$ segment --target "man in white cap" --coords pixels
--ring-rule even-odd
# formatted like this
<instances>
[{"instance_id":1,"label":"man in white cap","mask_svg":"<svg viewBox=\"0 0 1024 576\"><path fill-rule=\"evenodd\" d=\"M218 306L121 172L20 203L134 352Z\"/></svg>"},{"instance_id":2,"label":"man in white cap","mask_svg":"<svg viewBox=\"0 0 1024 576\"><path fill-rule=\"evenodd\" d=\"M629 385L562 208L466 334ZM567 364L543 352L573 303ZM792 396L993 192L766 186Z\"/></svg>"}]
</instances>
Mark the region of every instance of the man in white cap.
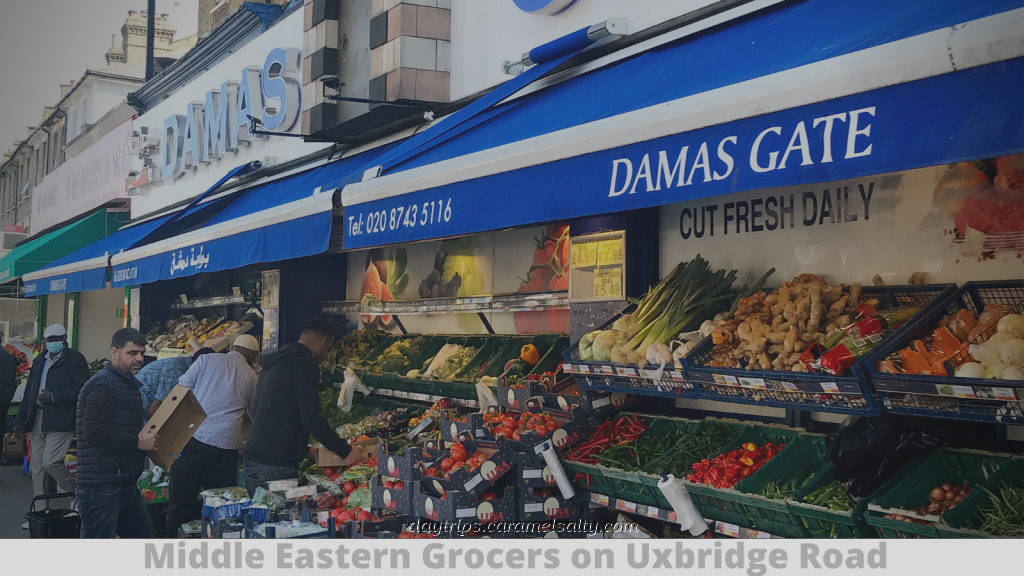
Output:
<instances>
[{"instance_id":1,"label":"man in white cap","mask_svg":"<svg viewBox=\"0 0 1024 576\"><path fill-rule=\"evenodd\" d=\"M60 324L51 324L44 331L45 351L34 359L30 370L23 401L20 405L15 424L15 433L20 434L26 430L31 431L30 469L33 481L34 496L39 496L49 492L48 477L53 478L61 489L73 495L76 487L75 479L65 465L65 457L75 433L77 401L83 386L89 378L88 364L83 355L67 346L66 329Z\"/></svg>"},{"instance_id":2,"label":"man in white cap","mask_svg":"<svg viewBox=\"0 0 1024 576\"><path fill-rule=\"evenodd\" d=\"M173 538L182 524L201 518L201 503L197 498L203 489L237 486L238 454L244 442L244 421L255 396L257 377L252 367L258 358L260 347L255 337L247 334L238 337L227 354L207 354L197 358L179 380L179 384L192 390L208 417L184 448L170 469L169 500L167 515L167 534Z\"/></svg>"}]
</instances>

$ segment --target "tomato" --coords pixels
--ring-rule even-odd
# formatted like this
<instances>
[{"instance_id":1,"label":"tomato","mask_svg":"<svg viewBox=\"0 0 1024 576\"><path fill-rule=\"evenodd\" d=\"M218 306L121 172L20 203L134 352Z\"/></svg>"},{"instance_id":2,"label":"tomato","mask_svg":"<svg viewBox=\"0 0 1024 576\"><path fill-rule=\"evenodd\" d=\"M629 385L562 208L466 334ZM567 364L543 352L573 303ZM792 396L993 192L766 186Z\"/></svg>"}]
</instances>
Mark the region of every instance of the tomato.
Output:
<instances>
[{"instance_id":1,"label":"tomato","mask_svg":"<svg viewBox=\"0 0 1024 576\"><path fill-rule=\"evenodd\" d=\"M328 477L333 475L336 473L333 467L327 467L323 469L323 474Z\"/></svg>"},{"instance_id":2,"label":"tomato","mask_svg":"<svg viewBox=\"0 0 1024 576\"><path fill-rule=\"evenodd\" d=\"M506 416L501 421L503 427L512 428L512 429L516 428L518 424L514 418Z\"/></svg>"},{"instance_id":3,"label":"tomato","mask_svg":"<svg viewBox=\"0 0 1024 576\"><path fill-rule=\"evenodd\" d=\"M342 498L340 502L343 507L347 507L349 504L349 496L346 496Z\"/></svg>"},{"instance_id":4,"label":"tomato","mask_svg":"<svg viewBox=\"0 0 1024 576\"><path fill-rule=\"evenodd\" d=\"M364 510L361 510L357 512L356 520L360 521L371 520L373 516L368 512Z\"/></svg>"},{"instance_id":5,"label":"tomato","mask_svg":"<svg viewBox=\"0 0 1024 576\"><path fill-rule=\"evenodd\" d=\"M467 462L461 461L459 462L454 462L452 466L450 472L456 471L457 470L465 466Z\"/></svg>"},{"instance_id":6,"label":"tomato","mask_svg":"<svg viewBox=\"0 0 1024 576\"><path fill-rule=\"evenodd\" d=\"M482 454L486 459L486 455L483 452L479 451L475 451L472 456L474 458L479 458Z\"/></svg>"},{"instance_id":7,"label":"tomato","mask_svg":"<svg viewBox=\"0 0 1024 576\"><path fill-rule=\"evenodd\" d=\"M404 482L400 480L394 483L394 489L399 490L403 490L404 488Z\"/></svg>"},{"instance_id":8,"label":"tomato","mask_svg":"<svg viewBox=\"0 0 1024 576\"><path fill-rule=\"evenodd\" d=\"M398 540L399 539L411 539L415 538L415 534L411 532L405 531L401 532L397 535Z\"/></svg>"},{"instance_id":9,"label":"tomato","mask_svg":"<svg viewBox=\"0 0 1024 576\"><path fill-rule=\"evenodd\" d=\"M391 481L385 481L382 485L384 488L393 489L395 484Z\"/></svg>"},{"instance_id":10,"label":"tomato","mask_svg":"<svg viewBox=\"0 0 1024 576\"><path fill-rule=\"evenodd\" d=\"M520 433L517 429L513 434L512 440L517 442L521 441L521 438Z\"/></svg>"},{"instance_id":11,"label":"tomato","mask_svg":"<svg viewBox=\"0 0 1024 576\"><path fill-rule=\"evenodd\" d=\"M344 490L346 494L351 494L351 492L355 491L356 487L355 483L351 481L347 481L343 486L343 490Z\"/></svg>"},{"instance_id":12,"label":"tomato","mask_svg":"<svg viewBox=\"0 0 1024 576\"><path fill-rule=\"evenodd\" d=\"M451 458L456 462L465 462L467 453L465 447L461 444L454 444L451 449Z\"/></svg>"},{"instance_id":13,"label":"tomato","mask_svg":"<svg viewBox=\"0 0 1024 576\"><path fill-rule=\"evenodd\" d=\"M423 533L422 534L418 534L414 537L417 539L426 539L435 538L435 536L431 534Z\"/></svg>"},{"instance_id":14,"label":"tomato","mask_svg":"<svg viewBox=\"0 0 1024 576\"><path fill-rule=\"evenodd\" d=\"M326 528L328 527L328 523L326 522L322 522L321 521L320 526Z\"/></svg>"},{"instance_id":15,"label":"tomato","mask_svg":"<svg viewBox=\"0 0 1024 576\"><path fill-rule=\"evenodd\" d=\"M472 472L479 468L479 464L474 460L470 463L468 468L470 472Z\"/></svg>"},{"instance_id":16,"label":"tomato","mask_svg":"<svg viewBox=\"0 0 1024 576\"><path fill-rule=\"evenodd\" d=\"M516 431L514 427L507 427L503 426L501 429L501 434L507 439L512 439Z\"/></svg>"},{"instance_id":17,"label":"tomato","mask_svg":"<svg viewBox=\"0 0 1024 576\"><path fill-rule=\"evenodd\" d=\"M445 472L450 471L454 463L451 458L444 458L440 463L440 469Z\"/></svg>"},{"instance_id":18,"label":"tomato","mask_svg":"<svg viewBox=\"0 0 1024 576\"><path fill-rule=\"evenodd\" d=\"M497 500L497 496L491 492L484 492L476 499L479 501L490 501Z\"/></svg>"},{"instance_id":19,"label":"tomato","mask_svg":"<svg viewBox=\"0 0 1024 576\"><path fill-rule=\"evenodd\" d=\"M361 484L360 484L357 489L367 488L368 490L369 486L369 485L365 483Z\"/></svg>"},{"instance_id":20,"label":"tomato","mask_svg":"<svg viewBox=\"0 0 1024 576\"><path fill-rule=\"evenodd\" d=\"M447 500L447 494L446 492L441 496L440 500L445 501Z\"/></svg>"},{"instance_id":21,"label":"tomato","mask_svg":"<svg viewBox=\"0 0 1024 576\"><path fill-rule=\"evenodd\" d=\"M476 462L480 465L487 461L488 457L487 455L480 453L475 456L475 458Z\"/></svg>"},{"instance_id":22,"label":"tomato","mask_svg":"<svg viewBox=\"0 0 1024 576\"><path fill-rule=\"evenodd\" d=\"M543 425L538 425L534 430L538 435L542 437L548 435L549 431L547 427Z\"/></svg>"},{"instance_id":23,"label":"tomato","mask_svg":"<svg viewBox=\"0 0 1024 576\"><path fill-rule=\"evenodd\" d=\"M339 515L338 519L342 522L346 522L355 520L356 516L354 512L347 510Z\"/></svg>"}]
</instances>

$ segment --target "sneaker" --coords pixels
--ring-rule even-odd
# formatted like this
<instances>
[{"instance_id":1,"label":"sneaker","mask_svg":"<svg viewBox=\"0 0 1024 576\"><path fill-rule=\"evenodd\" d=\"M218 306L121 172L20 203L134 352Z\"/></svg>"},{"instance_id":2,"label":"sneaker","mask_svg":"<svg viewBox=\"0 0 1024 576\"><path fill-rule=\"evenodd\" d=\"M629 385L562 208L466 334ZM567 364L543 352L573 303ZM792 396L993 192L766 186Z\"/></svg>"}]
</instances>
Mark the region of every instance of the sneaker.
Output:
<instances>
[{"instance_id":1,"label":"sneaker","mask_svg":"<svg viewBox=\"0 0 1024 576\"><path fill-rule=\"evenodd\" d=\"M30 523L26 522L21 525L21 529L24 530L28 530L29 528L29 524Z\"/></svg>"}]
</instances>

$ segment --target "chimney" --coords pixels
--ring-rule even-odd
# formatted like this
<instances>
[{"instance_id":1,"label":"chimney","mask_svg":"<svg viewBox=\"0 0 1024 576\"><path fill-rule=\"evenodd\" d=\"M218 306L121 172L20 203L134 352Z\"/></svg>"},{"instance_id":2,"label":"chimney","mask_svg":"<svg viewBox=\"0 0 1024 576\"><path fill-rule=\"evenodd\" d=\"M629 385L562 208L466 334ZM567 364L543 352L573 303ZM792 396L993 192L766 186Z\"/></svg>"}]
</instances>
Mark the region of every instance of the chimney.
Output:
<instances>
[{"instance_id":1,"label":"chimney","mask_svg":"<svg viewBox=\"0 0 1024 576\"><path fill-rule=\"evenodd\" d=\"M60 85L61 95L62 98L71 90L74 85L74 81L73 81L69 84L62 84Z\"/></svg>"},{"instance_id":2,"label":"chimney","mask_svg":"<svg viewBox=\"0 0 1024 576\"><path fill-rule=\"evenodd\" d=\"M43 122L50 118L56 110L56 107L50 106L45 106L43 112Z\"/></svg>"}]
</instances>

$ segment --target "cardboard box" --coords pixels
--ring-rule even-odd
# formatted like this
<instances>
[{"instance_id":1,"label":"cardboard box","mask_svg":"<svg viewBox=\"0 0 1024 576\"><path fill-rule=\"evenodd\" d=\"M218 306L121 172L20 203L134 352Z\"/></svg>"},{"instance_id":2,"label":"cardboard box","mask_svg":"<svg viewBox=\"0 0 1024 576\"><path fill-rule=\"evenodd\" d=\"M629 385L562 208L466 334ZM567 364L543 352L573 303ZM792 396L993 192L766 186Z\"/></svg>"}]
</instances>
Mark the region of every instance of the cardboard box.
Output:
<instances>
[{"instance_id":1,"label":"cardboard box","mask_svg":"<svg viewBox=\"0 0 1024 576\"><path fill-rule=\"evenodd\" d=\"M574 520L580 518L580 503L563 498L558 488L548 489L551 494L550 496L535 496L533 488L520 488L517 512L517 521Z\"/></svg>"},{"instance_id":2,"label":"cardboard box","mask_svg":"<svg viewBox=\"0 0 1024 576\"><path fill-rule=\"evenodd\" d=\"M141 494L148 504L159 504L169 502L169 486L166 485L160 486L152 484L148 479L141 479L137 481L137 486L140 490Z\"/></svg>"},{"instance_id":3,"label":"cardboard box","mask_svg":"<svg viewBox=\"0 0 1024 576\"><path fill-rule=\"evenodd\" d=\"M449 473L451 479L460 485L462 490L471 497L476 497L496 484L498 480L515 469L518 465L518 459L509 442L501 437L495 444L467 441L462 441L468 454L480 451L489 457L477 469L471 472L464 467Z\"/></svg>"},{"instance_id":4,"label":"cardboard box","mask_svg":"<svg viewBox=\"0 0 1024 576\"><path fill-rule=\"evenodd\" d=\"M3 454L8 458L19 458L24 456L27 454L24 436L17 436L12 433L9 433L4 436Z\"/></svg>"},{"instance_id":5,"label":"cardboard box","mask_svg":"<svg viewBox=\"0 0 1024 576\"><path fill-rule=\"evenodd\" d=\"M511 487L506 488L501 498L489 501L475 501L466 493L454 491L448 492L444 500L425 494L421 490L419 482L414 482L413 488L414 506L414 514L422 520L435 522L444 520L452 522L456 521L486 523L514 521L516 507L515 503L516 499L515 489Z\"/></svg>"},{"instance_id":6,"label":"cardboard box","mask_svg":"<svg viewBox=\"0 0 1024 576\"><path fill-rule=\"evenodd\" d=\"M153 431L159 435L158 448L147 453L155 464L166 469L173 464L181 450L185 446L208 416L191 390L181 385L174 387L146 425L146 430Z\"/></svg>"},{"instance_id":7,"label":"cardboard box","mask_svg":"<svg viewBox=\"0 0 1024 576\"><path fill-rule=\"evenodd\" d=\"M413 506L413 490L412 481L407 484L402 480L402 488L394 487L390 488L383 486L379 475L373 475L370 483L372 494L372 508L398 514L407 515L412 514Z\"/></svg>"},{"instance_id":8,"label":"cardboard box","mask_svg":"<svg viewBox=\"0 0 1024 576\"><path fill-rule=\"evenodd\" d=\"M330 467L337 467L341 466L342 458L326 448L322 446L317 446L315 450L315 463L319 468ZM378 438L372 438L351 444L361 448L364 453L364 461L368 459L377 457L378 451L378 444L382 441Z\"/></svg>"},{"instance_id":9,"label":"cardboard box","mask_svg":"<svg viewBox=\"0 0 1024 576\"><path fill-rule=\"evenodd\" d=\"M473 439L486 439L491 438L483 426L483 420L481 414L469 414L467 417L467 422L456 422L442 418L439 424L439 428L441 432L442 440L449 442L456 442L468 435Z\"/></svg>"}]
</instances>

